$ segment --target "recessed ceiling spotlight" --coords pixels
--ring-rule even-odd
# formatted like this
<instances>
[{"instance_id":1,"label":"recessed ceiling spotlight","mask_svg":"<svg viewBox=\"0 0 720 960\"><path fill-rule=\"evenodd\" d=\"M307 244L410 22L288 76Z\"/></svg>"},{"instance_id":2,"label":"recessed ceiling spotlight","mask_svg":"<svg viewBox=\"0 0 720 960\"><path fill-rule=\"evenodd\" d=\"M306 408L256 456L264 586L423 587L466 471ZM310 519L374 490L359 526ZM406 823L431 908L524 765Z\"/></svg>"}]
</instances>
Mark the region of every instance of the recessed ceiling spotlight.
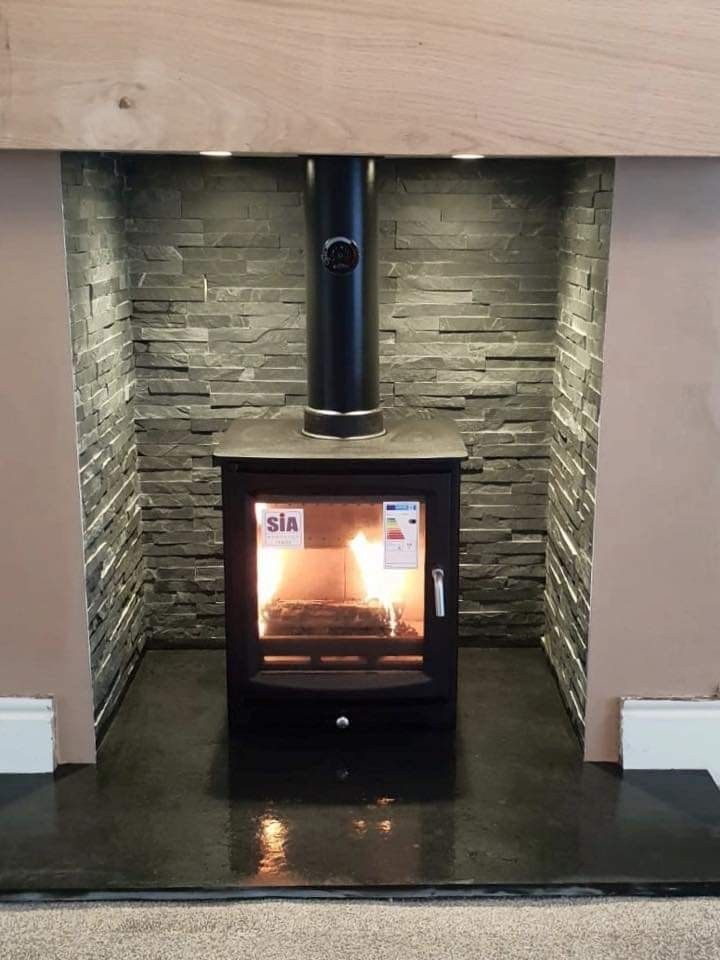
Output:
<instances>
[{"instance_id":1,"label":"recessed ceiling spotlight","mask_svg":"<svg viewBox=\"0 0 720 960\"><path fill-rule=\"evenodd\" d=\"M480 154L462 153L452 154L452 159L463 160L474 160L483 159L484 155Z\"/></svg>"},{"instance_id":2,"label":"recessed ceiling spotlight","mask_svg":"<svg viewBox=\"0 0 720 960\"><path fill-rule=\"evenodd\" d=\"M221 158L232 157L232 151L218 150L202 150L204 151L199 151L200 155L208 157Z\"/></svg>"}]
</instances>

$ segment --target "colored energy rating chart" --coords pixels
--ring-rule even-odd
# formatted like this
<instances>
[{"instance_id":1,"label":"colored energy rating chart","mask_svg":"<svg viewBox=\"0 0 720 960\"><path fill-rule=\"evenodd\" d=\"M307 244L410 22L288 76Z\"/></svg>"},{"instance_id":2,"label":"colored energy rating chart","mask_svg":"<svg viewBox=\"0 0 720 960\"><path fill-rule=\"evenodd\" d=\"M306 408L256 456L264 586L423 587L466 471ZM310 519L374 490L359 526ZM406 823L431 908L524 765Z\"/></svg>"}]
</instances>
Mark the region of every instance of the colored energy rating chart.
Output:
<instances>
[{"instance_id":1,"label":"colored energy rating chart","mask_svg":"<svg viewBox=\"0 0 720 960\"><path fill-rule=\"evenodd\" d=\"M404 540L405 538L397 518L393 516L388 516L386 522L386 540Z\"/></svg>"}]
</instances>

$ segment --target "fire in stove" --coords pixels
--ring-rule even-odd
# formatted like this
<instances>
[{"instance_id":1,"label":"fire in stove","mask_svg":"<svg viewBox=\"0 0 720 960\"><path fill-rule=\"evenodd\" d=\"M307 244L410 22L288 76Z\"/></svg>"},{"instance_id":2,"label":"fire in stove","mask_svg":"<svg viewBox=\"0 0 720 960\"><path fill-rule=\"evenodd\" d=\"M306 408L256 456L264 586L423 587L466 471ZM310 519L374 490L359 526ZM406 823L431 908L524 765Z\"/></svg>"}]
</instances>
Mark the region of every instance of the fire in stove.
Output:
<instances>
[{"instance_id":1,"label":"fire in stove","mask_svg":"<svg viewBox=\"0 0 720 960\"><path fill-rule=\"evenodd\" d=\"M283 551L279 549L267 549L263 547L260 536L257 538L257 586L258 608L258 632L260 637L264 636L267 624L266 612L277 591L282 577L283 561ZM256 521L259 529L262 521L262 515L269 505L264 503L255 503L255 510Z\"/></svg>"},{"instance_id":2,"label":"fire in stove","mask_svg":"<svg viewBox=\"0 0 720 960\"><path fill-rule=\"evenodd\" d=\"M256 502L258 631L265 669L392 669L417 668L421 660L424 614L424 504L416 503L417 516L407 522L417 524L416 541L403 544L406 553L388 552L388 522L382 500L329 498L290 503ZM396 523L389 537L404 539ZM408 566L392 566L400 561Z\"/></svg>"},{"instance_id":3,"label":"fire in stove","mask_svg":"<svg viewBox=\"0 0 720 960\"><path fill-rule=\"evenodd\" d=\"M351 549L360 567L365 587L364 603L381 606L391 636L395 637L404 609L404 590L405 570L385 570L383 564L383 541L369 541L361 530L349 543Z\"/></svg>"}]
</instances>

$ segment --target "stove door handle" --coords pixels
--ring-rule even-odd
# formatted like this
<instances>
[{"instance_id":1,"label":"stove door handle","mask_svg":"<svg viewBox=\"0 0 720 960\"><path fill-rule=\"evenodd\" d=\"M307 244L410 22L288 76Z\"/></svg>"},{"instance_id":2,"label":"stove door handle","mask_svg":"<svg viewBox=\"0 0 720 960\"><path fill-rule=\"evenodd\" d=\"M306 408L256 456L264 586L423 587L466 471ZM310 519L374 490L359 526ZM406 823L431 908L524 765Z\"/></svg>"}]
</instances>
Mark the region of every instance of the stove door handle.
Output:
<instances>
[{"instance_id":1,"label":"stove door handle","mask_svg":"<svg viewBox=\"0 0 720 960\"><path fill-rule=\"evenodd\" d=\"M435 610L436 615L439 619L445 617L445 601L444 578L444 571L442 567L437 566L432 569L432 575L434 588Z\"/></svg>"}]
</instances>

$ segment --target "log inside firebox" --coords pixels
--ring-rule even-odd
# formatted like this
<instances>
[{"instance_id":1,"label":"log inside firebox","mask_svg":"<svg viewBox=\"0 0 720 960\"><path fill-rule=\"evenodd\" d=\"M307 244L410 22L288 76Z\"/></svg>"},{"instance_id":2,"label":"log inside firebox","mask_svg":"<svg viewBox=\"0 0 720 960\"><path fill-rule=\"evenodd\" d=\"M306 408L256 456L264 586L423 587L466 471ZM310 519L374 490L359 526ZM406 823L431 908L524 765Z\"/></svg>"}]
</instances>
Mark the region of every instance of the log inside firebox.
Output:
<instances>
[{"instance_id":1,"label":"log inside firebox","mask_svg":"<svg viewBox=\"0 0 720 960\"><path fill-rule=\"evenodd\" d=\"M393 637L389 614L381 604L369 602L276 601L267 606L264 613L266 637L279 636L351 637ZM418 632L399 618L395 633L397 637L418 638Z\"/></svg>"}]
</instances>

